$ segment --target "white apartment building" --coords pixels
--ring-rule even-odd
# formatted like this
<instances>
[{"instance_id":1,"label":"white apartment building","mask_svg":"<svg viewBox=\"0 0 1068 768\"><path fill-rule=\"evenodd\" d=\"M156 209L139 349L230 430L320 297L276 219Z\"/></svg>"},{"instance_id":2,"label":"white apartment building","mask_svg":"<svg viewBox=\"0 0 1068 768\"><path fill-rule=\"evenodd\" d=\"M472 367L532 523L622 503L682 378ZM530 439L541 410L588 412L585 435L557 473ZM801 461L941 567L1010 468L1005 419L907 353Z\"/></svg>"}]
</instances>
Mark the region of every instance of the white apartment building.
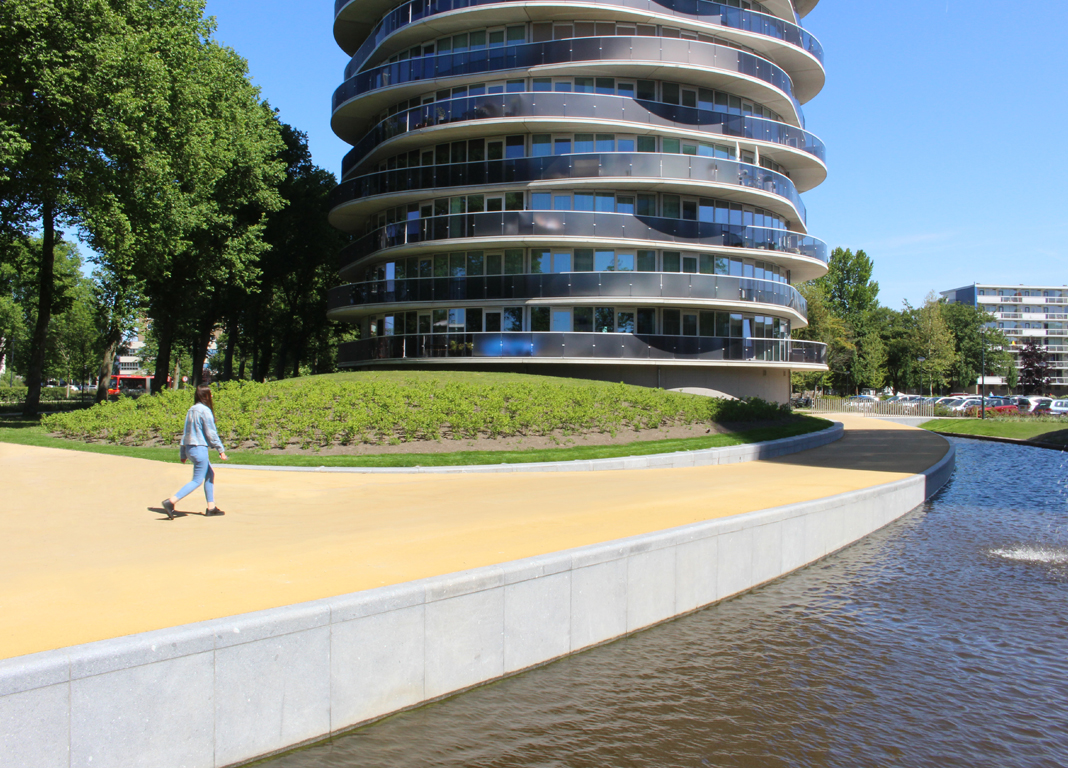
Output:
<instances>
[{"instance_id":1,"label":"white apartment building","mask_svg":"<svg viewBox=\"0 0 1068 768\"><path fill-rule=\"evenodd\" d=\"M1047 349L1053 370L1052 383L1055 390L1063 390L1068 384L1068 286L1051 286L988 284L976 284L940 293L949 303L962 303L980 307L996 318L988 326L1001 330L1011 343L1010 352L1014 355L1019 368L1018 351L1031 340ZM1002 386L1006 383L1001 377L987 376L987 386Z\"/></svg>"}]
</instances>

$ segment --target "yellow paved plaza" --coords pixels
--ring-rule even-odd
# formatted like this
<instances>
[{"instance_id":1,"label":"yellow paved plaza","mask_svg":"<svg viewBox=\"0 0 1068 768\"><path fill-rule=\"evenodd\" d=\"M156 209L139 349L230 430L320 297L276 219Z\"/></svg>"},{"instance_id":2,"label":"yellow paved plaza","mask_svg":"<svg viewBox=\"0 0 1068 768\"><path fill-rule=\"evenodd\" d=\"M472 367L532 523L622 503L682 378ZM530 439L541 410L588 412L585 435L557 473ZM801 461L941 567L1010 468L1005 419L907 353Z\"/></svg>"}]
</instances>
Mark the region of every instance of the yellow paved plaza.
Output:
<instances>
[{"instance_id":1,"label":"yellow paved plaza","mask_svg":"<svg viewBox=\"0 0 1068 768\"><path fill-rule=\"evenodd\" d=\"M847 436L832 445L772 461L706 468L542 474L394 475L238 470L216 463L217 500L226 517L203 517L204 497L199 490L178 505L189 514L171 521L151 509L190 478L190 467L79 452L0 444L0 543L0 659L8 657L326 597L478 567L882 484L926 470L945 454L947 442L931 433L870 419L845 417Z\"/></svg>"}]
</instances>

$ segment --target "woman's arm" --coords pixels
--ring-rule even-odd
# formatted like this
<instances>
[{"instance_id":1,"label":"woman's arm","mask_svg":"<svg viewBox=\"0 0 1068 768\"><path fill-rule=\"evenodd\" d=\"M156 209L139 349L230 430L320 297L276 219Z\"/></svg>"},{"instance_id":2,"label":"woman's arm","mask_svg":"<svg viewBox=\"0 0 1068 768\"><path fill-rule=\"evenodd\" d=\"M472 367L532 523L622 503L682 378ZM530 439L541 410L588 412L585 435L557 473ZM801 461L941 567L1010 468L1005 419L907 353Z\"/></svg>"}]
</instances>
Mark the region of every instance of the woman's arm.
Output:
<instances>
[{"instance_id":1,"label":"woman's arm","mask_svg":"<svg viewBox=\"0 0 1068 768\"><path fill-rule=\"evenodd\" d=\"M211 447L217 450L221 456L225 456L226 450L218 435L213 414L209 409L204 409L207 411L204 415L204 437Z\"/></svg>"}]
</instances>

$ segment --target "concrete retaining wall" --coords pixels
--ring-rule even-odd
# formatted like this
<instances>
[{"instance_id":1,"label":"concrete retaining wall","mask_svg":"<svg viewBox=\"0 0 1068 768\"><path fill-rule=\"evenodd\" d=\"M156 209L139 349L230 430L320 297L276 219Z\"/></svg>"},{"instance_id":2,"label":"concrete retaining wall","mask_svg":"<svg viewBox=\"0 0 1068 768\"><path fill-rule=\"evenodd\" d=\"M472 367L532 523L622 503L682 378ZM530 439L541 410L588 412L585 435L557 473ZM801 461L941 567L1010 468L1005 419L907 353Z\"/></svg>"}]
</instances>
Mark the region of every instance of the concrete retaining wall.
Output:
<instances>
[{"instance_id":1,"label":"concrete retaining wall","mask_svg":"<svg viewBox=\"0 0 1068 768\"><path fill-rule=\"evenodd\" d=\"M0 767L17 768L144 766L203 768L232 765L352 727L356 724L558 658L711 604L814 562L903 516L939 489L953 472L953 449L927 473L869 489L361 593L0 661Z\"/></svg>"}]
</instances>

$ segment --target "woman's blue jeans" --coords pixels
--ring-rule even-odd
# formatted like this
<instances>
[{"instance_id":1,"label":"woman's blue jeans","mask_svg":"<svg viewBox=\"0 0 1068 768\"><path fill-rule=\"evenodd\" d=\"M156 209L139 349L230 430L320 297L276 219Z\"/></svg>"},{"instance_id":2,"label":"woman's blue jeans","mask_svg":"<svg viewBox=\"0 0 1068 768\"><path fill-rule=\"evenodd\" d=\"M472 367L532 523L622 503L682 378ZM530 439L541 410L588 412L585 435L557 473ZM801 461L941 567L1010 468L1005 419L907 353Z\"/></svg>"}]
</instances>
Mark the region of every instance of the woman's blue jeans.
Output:
<instances>
[{"instance_id":1,"label":"woman's blue jeans","mask_svg":"<svg viewBox=\"0 0 1068 768\"><path fill-rule=\"evenodd\" d=\"M214 472L209 460L209 450L207 446L194 446L186 448L186 455L194 463L194 471L192 480L180 489L175 496L179 500L192 492L203 483L206 499L209 504L214 504Z\"/></svg>"}]
</instances>

